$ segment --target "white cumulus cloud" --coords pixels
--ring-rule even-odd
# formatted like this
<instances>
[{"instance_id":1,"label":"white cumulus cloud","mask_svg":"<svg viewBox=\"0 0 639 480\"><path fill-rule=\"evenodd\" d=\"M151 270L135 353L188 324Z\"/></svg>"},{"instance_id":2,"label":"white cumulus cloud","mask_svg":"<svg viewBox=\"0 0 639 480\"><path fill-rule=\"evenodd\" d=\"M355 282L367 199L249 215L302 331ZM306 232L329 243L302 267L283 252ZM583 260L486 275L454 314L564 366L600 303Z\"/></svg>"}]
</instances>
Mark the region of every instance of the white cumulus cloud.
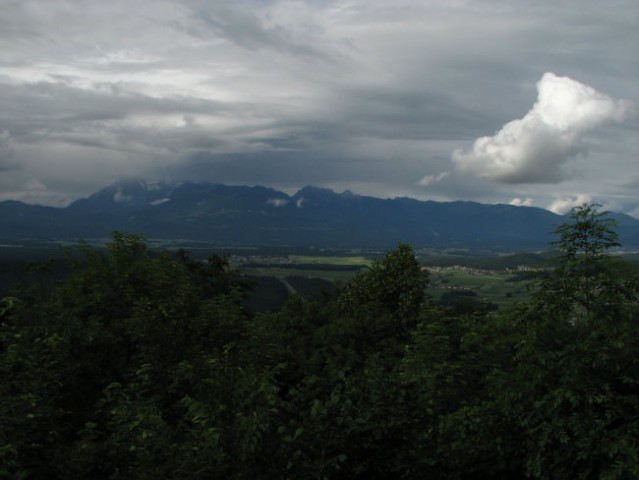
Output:
<instances>
[{"instance_id":1,"label":"white cumulus cloud","mask_svg":"<svg viewBox=\"0 0 639 480\"><path fill-rule=\"evenodd\" d=\"M133 201L134 198L132 196L125 194L121 188L117 188L117 189L113 196L113 200L115 203L122 204L127 204Z\"/></svg>"},{"instance_id":2,"label":"white cumulus cloud","mask_svg":"<svg viewBox=\"0 0 639 480\"><path fill-rule=\"evenodd\" d=\"M592 203L593 199L590 195L583 194L579 194L575 196L567 196L559 198L552 202L547 208L549 210L555 213L560 214L566 214L573 208L580 205Z\"/></svg>"},{"instance_id":3,"label":"white cumulus cloud","mask_svg":"<svg viewBox=\"0 0 639 480\"><path fill-rule=\"evenodd\" d=\"M518 197L514 197L509 203L510 205L517 206L532 206L534 203L534 199L528 197L524 199Z\"/></svg>"},{"instance_id":4,"label":"white cumulus cloud","mask_svg":"<svg viewBox=\"0 0 639 480\"><path fill-rule=\"evenodd\" d=\"M418 185L425 186L431 186L442 181L444 179L450 175L450 172L442 172L436 175L427 175L422 178L418 183Z\"/></svg>"},{"instance_id":5,"label":"white cumulus cloud","mask_svg":"<svg viewBox=\"0 0 639 480\"><path fill-rule=\"evenodd\" d=\"M470 151L454 150L452 160L460 171L474 174L480 177L505 183L554 183L562 180L562 165L569 159L585 151L583 140L585 133L592 129L608 124L623 122L635 114L634 106L628 101L614 99L586 85L567 77L561 77L551 73L545 73L537 84L538 98L530 111L522 118L507 123L495 135L478 138Z\"/></svg>"},{"instance_id":6,"label":"white cumulus cloud","mask_svg":"<svg viewBox=\"0 0 639 480\"><path fill-rule=\"evenodd\" d=\"M275 207L282 207L286 206L289 202L289 200L284 198L269 198L266 203Z\"/></svg>"}]
</instances>

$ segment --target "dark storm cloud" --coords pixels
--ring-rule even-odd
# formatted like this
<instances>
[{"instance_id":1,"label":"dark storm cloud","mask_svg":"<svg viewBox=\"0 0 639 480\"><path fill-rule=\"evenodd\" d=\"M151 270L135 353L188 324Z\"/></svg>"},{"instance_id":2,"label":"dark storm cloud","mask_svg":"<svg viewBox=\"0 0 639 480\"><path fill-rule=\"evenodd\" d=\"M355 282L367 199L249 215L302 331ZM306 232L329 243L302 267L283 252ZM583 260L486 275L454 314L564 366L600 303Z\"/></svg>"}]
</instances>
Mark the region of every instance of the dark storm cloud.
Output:
<instances>
[{"instance_id":1,"label":"dark storm cloud","mask_svg":"<svg viewBox=\"0 0 639 480\"><path fill-rule=\"evenodd\" d=\"M68 86L63 83L39 83L20 85L0 84L0 101L4 107L2 115L4 126L9 128L15 138L27 142L49 141L53 140L71 144L90 145L103 148L128 150L132 144L145 145L150 148L181 150L185 148L200 149L210 147L212 140L210 132L204 131L192 120L196 115L217 116L240 115L253 107L239 103L228 104L209 100L182 98L156 98L124 92L119 93L110 89L87 90ZM136 117L156 118L155 125L151 122L136 122ZM169 116L171 123L167 125L161 121Z\"/></svg>"},{"instance_id":2,"label":"dark storm cloud","mask_svg":"<svg viewBox=\"0 0 639 480\"><path fill-rule=\"evenodd\" d=\"M421 90L399 90L388 87L367 87L359 88L352 87L340 91L334 106L334 117L340 124L339 131L347 131L350 136L373 136L377 138L430 139L470 138L497 121L480 112L469 109L452 98L442 94Z\"/></svg>"},{"instance_id":3,"label":"dark storm cloud","mask_svg":"<svg viewBox=\"0 0 639 480\"><path fill-rule=\"evenodd\" d=\"M12 168L12 159L14 151L13 143L10 132L7 130L2 130L0 133L0 171L7 170Z\"/></svg>"},{"instance_id":4,"label":"dark storm cloud","mask_svg":"<svg viewBox=\"0 0 639 480\"><path fill-rule=\"evenodd\" d=\"M213 2L200 1L193 3L191 14L193 23L189 32L203 38L222 38L238 46L252 50L270 49L298 55L316 57L320 59L328 59L327 55L319 48L317 48L311 43L312 39L308 33L298 28L290 28L272 23L268 25L270 17L266 16L260 17L255 10L248 8L237 8L237 5L221 4Z\"/></svg>"}]
</instances>

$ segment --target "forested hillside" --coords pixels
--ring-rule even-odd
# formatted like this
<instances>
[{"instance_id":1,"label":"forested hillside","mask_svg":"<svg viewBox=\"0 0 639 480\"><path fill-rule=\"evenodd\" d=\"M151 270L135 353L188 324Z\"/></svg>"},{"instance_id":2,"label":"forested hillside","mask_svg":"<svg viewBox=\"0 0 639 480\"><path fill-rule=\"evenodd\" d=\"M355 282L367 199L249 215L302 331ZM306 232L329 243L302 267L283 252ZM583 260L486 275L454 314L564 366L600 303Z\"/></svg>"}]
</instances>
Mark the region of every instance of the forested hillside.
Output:
<instances>
[{"instance_id":1,"label":"forested hillside","mask_svg":"<svg viewBox=\"0 0 639 480\"><path fill-rule=\"evenodd\" d=\"M404 243L317 302L293 295L280 311L255 314L243 308L242 298L249 285L233 272L223 258L212 256L208 262L193 261L187 254L151 250L141 237L116 233L106 251L85 246L68 257L73 273L52 288L46 280L18 290L0 304L0 478L66 479L259 478L270 479L511 479L639 479L639 372L638 279L635 269L609 253L618 244L613 222L591 205L574 209L570 221L558 228L560 255L540 280L531 300L496 312L477 304L471 309L427 303L424 294L428 279L409 246Z\"/></svg>"}]
</instances>

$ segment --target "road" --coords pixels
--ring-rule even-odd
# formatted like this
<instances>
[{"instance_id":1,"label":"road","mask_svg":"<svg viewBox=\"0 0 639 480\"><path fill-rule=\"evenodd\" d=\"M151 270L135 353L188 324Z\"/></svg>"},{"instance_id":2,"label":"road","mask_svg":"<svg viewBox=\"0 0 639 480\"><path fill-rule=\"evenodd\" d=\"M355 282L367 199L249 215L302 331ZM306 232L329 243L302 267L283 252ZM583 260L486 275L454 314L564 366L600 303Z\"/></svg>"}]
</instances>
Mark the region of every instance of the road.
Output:
<instances>
[{"instance_id":1,"label":"road","mask_svg":"<svg viewBox=\"0 0 639 480\"><path fill-rule=\"evenodd\" d=\"M285 286L290 294L296 294L297 292L296 290L285 278L281 277L277 277L279 281L281 281Z\"/></svg>"}]
</instances>

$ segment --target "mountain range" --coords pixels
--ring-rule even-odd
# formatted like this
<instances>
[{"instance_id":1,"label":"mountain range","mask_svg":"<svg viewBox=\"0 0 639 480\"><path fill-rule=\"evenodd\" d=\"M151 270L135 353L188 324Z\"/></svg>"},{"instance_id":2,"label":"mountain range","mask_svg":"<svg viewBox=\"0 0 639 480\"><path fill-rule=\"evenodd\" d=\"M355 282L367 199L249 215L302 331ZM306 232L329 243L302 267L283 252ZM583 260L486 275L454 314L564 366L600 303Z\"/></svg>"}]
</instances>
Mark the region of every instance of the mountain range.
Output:
<instances>
[{"instance_id":1,"label":"mountain range","mask_svg":"<svg viewBox=\"0 0 639 480\"><path fill-rule=\"evenodd\" d=\"M200 241L222 245L307 246L342 248L392 248L399 242L409 243L415 247L521 250L545 248L554 238L551 232L568 218L539 208L498 204L490 205L464 201L448 202L422 201L409 198L383 199L309 186L302 188L292 196L265 186L233 186L196 182L151 184L141 180L128 179L117 182L64 208L30 205L15 201L0 202L0 240L39 239L77 240L109 237L114 230L142 234L149 238ZM617 220L621 243L627 247L639 247L639 220L624 214L611 214Z\"/></svg>"}]
</instances>

